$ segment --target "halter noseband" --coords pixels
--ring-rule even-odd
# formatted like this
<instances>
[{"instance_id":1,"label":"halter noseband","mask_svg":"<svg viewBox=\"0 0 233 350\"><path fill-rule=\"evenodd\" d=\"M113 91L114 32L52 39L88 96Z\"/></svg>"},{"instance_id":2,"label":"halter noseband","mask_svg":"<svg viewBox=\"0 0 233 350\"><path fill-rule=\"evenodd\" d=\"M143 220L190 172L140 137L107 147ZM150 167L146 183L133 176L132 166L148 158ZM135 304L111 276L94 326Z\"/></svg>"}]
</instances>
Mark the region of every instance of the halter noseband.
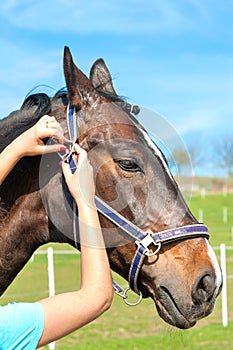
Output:
<instances>
[{"instance_id":1,"label":"halter noseband","mask_svg":"<svg viewBox=\"0 0 233 350\"><path fill-rule=\"evenodd\" d=\"M116 293L121 296L128 305L136 305L142 300L142 292L138 289L137 282L139 272L144 260L146 256L152 256L158 253L162 245L181 240L200 237L209 238L208 228L203 224L193 224L166 230L155 233L149 230L147 231L142 230L113 209L97 196L95 196L95 202L98 212L103 215L130 236L134 240L137 247L129 272L128 281L129 279L129 288L124 290L113 280L113 286ZM75 107L68 105L67 112L67 122L70 138L73 144L76 141L77 137L75 114ZM135 303L129 303L127 300L127 293L130 288L132 290L139 295L139 300ZM72 172L76 171L76 165L72 155L72 151L66 155ZM79 232L75 230L75 241L77 246L78 239L76 236ZM63 159L64 154L60 155ZM76 214L74 218L78 218Z\"/></svg>"}]
</instances>

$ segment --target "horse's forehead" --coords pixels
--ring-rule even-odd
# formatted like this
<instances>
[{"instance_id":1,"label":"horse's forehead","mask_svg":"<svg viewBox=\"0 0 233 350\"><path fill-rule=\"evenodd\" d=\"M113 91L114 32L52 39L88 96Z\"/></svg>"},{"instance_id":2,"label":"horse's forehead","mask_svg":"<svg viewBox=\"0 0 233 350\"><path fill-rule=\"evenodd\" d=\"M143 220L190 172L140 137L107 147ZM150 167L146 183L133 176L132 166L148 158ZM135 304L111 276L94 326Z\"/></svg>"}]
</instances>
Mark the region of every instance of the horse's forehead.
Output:
<instances>
[{"instance_id":1,"label":"horse's forehead","mask_svg":"<svg viewBox=\"0 0 233 350\"><path fill-rule=\"evenodd\" d=\"M91 127L95 127L101 125L107 125L111 126L111 124L118 124L133 125L133 122L128 114L115 104L110 102L106 103L99 103L88 108L83 111L83 118Z\"/></svg>"},{"instance_id":2,"label":"horse's forehead","mask_svg":"<svg viewBox=\"0 0 233 350\"><path fill-rule=\"evenodd\" d=\"M172 176L164 157L158 146L153 142L148 134L142 126L138 122L134 120L124 111L118 106L113 103L103 103L95 106L92 106L92 110L88 110L92 117L93 118L89 119L90 134L98 132L102 133L103 139L121 139L123 144L128 145L131 140L137 149L141 149L142 153L146 156L150 155L147 160L155 158L160 161L160 163L169 177L173 180Z\"/></svg>"}]
</instances>

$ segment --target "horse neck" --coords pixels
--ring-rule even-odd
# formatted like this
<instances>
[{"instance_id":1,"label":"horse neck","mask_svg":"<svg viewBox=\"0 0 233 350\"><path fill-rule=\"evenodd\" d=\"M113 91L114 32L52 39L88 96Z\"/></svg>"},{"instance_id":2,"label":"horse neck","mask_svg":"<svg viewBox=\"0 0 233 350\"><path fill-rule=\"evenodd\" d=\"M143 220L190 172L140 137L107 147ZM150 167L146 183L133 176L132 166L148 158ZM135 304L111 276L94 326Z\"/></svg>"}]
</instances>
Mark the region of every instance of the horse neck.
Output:
<instances>
[{"instance_id":1,"label":"horse neck","mask_svg":"<svg viewBox=\"0 0 233 350\"><path fill-rule=\"evenodd\" d=\"M25 157L19 161L4 181L1 186L0 193L0 200L1 212L0 217L4 217L11 209L13 205L15 205L17 200L21 197L34 192L38 191L39 187L39 182L38 177L40 157Z\"/></svg>"}]
</instances>

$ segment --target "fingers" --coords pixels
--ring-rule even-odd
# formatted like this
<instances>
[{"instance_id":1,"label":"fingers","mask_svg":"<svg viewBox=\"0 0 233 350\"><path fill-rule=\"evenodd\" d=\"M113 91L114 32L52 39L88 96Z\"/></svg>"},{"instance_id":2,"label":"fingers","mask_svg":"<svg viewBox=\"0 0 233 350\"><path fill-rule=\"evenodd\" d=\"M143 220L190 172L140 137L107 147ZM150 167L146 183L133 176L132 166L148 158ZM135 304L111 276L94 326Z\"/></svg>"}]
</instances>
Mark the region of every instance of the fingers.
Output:
<instances>
[{"instance_id":1,"label":"fingers","mask_svg":"<svg viewBox=\"0 0 233 350\"><path fill-rule=\"evenodd\" d=\"M50 123L55 121L56 123L56 118L53 116L45 115L39 119L38 124L41 124L45 122L46 123Z\"/></svg>"},{"instance_id":2,"label":"fingers","mask_svg":"<svg viewBox=\"0 0 233 350\"><path fill-rule=\"evenodd\" d=\"M55 144L53 145L44 145L39 146L41 151L40 154L48 153L52 153L57 152L66 151L66 147L62 144Z\"/></svg>"},{"instance_id":3,"label":"fingers","mask_svg":"<svg viewBox=\"0 0 233 350\"><path fill-rule=\"evenodd\" d=\"M70 168L70 164L63 161L62 164L62 168L66 183L72 195L75 199L77 203L88 203L93 205L95 190L93 175L93 169L89 162L87 158L87 152L78 145L76 143L73 148L73 151L76 155L77 162L77 166L74 174Z\"/></svg>"},{"instance_id":4,"label":"fingers","mask_svg":"<svg viewBox=\"0 0 233 350\"><path fill-rule=\"evenodd\" d=\"M87 154L85 150L81 148L78 144L74 144L73 149L73 153L77 154L76 155L75 159L77 166L78 171L79 173L81 166L82 168L83 161L87 158ZM63 171L65 168L65 174L68 175L68 174L73 175L70 169L70 165L66 162L68 161L63 161L62 163L62 167ZM75 172L76 174L76 171Z\"/></svg>"},{"instance_id":5,"label":"fingers","mask_svg":"<svg viewBox=\"0 0 233 350\"><path fill-rule=\"evenodd\" d=\"M79 167L80 167L82 163L86 160L87 160L87 152L76 143L75 143L73 147L73 150L76 154L77 152L78 157L77 161L79 165Z\"/></svg>"},{"instance_id":6,"label":"fingers","mask_svg":"<svg viewBox=\"0 0 233 350\"><path fill-rule=\"evenodd\" d=\"M76 143L75 143L73 147L73 149L78 155L82 154L86 154L86 151L82 148Z\"/></svg>"},{"instance_id":7,"label":"fingers","mask_svg":"<svg viewBox=\"0 0 233 350\"><path fill-rule=\"evenodd\" d=\"M37 136L40 140L41 139L49 137L53 137L56 138L59 142L59 143L63 144L64 141L63 130L59 123L56 121L55 117L46 115L40 119L36 125L36 130Z\"/></svg>"}]
</instances>

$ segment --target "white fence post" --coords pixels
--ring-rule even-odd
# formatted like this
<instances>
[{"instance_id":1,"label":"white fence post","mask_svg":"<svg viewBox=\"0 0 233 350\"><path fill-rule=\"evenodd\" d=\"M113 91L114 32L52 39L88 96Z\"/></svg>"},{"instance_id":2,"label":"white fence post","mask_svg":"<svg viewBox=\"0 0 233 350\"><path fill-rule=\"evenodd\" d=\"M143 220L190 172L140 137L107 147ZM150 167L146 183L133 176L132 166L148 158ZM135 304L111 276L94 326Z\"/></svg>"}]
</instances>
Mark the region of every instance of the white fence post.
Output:
<instances>
[{"instance_id":1,"label":"white fence post","mask_svg":"<svg viewBox=\"0 0 233 350\"><path fill-rule=\"evenodd\" d=\"M220 256L221 266L223 278L222 297L222 324L225 328L228 324L228 318L227 299L227 284L226 265L226 248L225 244L222 243L220 246Z\"/></svg>"},{"instance_id":2,"label":"white fence post","mask_svg":"<svg viewBox=\"0 0 233 350\"><path fill-rule=\"evenodd\" d=\"M228 208L227 207L223 207L223 223L227 223L228 221Z\"/></svg>"},{"instance_id":3,"label":"white fence post","mask_svg":"<svg viewBox=\"0 0 233 350\"><path fill-rule=\"evenodd\" d=\"M201 224L204 220L203 221L204 212L203 214L203 209L199 209L198 214L198 220Z\"/></svg>"},{"instance_id":4,"label":"white fence post","mask_svg":"<svg viewBox=\"0 0 233 350\"><path fill-rule=\"evenodd\" d=\"M49 295L50 297L55 295L55 286L54 269L54 254L52 246L47 249L48 268L48 277L49 291ZM55 342L51 342L49 345L49 349L52 350L54 350L56 346L55 347Z\"/></svg>"},{"instance_id":5,"label":"white fence post","mask_svg":"<svg viewBox=\"0 0 233 350\"><path fill-rule=\"evenodd\" d=\"M206 195L206 190L207 189L203 188L201 190L201 198L204 199L205 199Z\"/></svg>"}]
</instances>

